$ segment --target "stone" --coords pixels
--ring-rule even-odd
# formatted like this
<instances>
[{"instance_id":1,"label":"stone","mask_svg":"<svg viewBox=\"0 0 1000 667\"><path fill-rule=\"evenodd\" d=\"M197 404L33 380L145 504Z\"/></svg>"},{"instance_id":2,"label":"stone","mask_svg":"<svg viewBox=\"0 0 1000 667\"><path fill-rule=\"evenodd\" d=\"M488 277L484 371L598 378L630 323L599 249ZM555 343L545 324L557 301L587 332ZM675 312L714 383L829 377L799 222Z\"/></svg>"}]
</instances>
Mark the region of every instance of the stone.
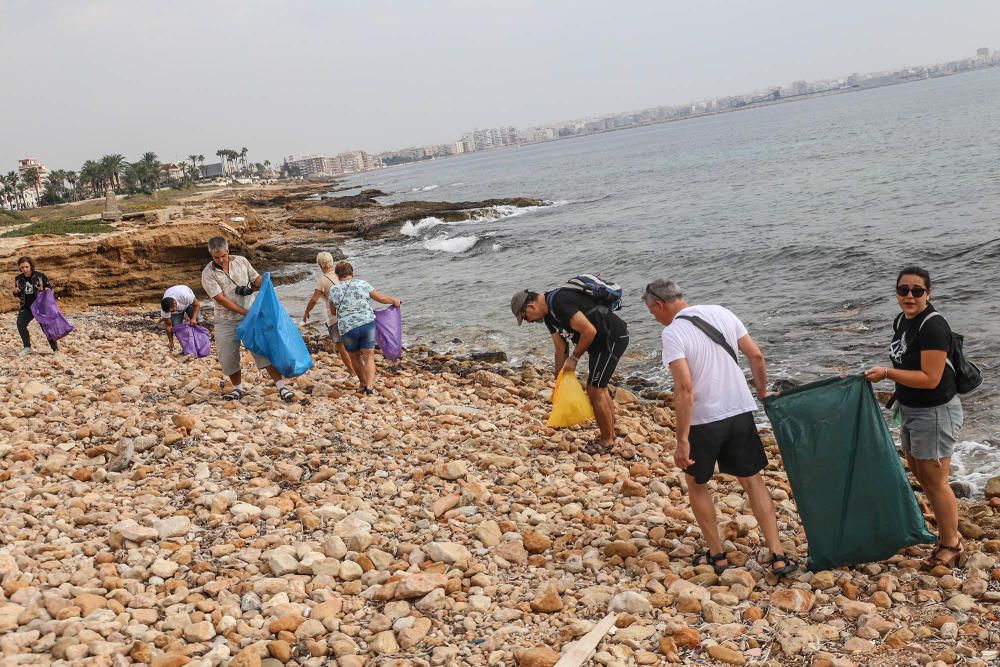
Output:
<instances>
[{"instance_id":1,"label":"stone","mask_svg":"<svg viewBox=\"0 0 1000 667\"><path fill-rule=\"evenodd\" d=\"M208 641L215 637L216 632L211 622L207 621L201 621L201 622L189 624L183 630L185 639L192 642L203 642Z\"/></svg>"},{"instance_id":2,"label":"stone","mask_svg":"<svg viewBox=\"0 0 1000 667\"><path fill-rule=\"evenodd\" d=\"M946 606L950 609L955 611L966 612L971 610L976 604L974 599L968 595L964 594L956 594L948 599Z\"/></svg>"},{"instance_id":3,"label":"stone","mask_svg":"<svg viewBox=\"0 0 1000 667\"><path fill-rule=\"evenodd\" d=\"M294 633L305 621L305 617L298 613L293 612L284 614L270 623L268 628L271 633L276 634L283 632L290 632Z\"/></svg>"},{"instance_id":4,"label":"stone","mask_svg":"<svg viewBox=\"0 0 1000 667\"><path fill-rule=\"evenodd\" d=\"M408 575L401 580L395 588L394 597L399 600L410 599L424 596L437 588L443 588L448 582L446 575L435 573L416 573Z\"/></svg>"},{"instance_id":5,"label":"stone","mask_svg":"<svg viewBox=\"0 0 1000 667\"><path fill-rule=\"evenodd\" d=\"M292 650L291 646L287 641L281 640L276 640L268 642L267 647L270 655L275 659L283 663L288 662L292 656Z\"/></svg>"},{"instance_id":6,"label":"stone","mask_svg":"<svg viewBox=\"0 0 1000 667\"><path fill-rule=\"evenodd\" d=\"M155 575L164 579L172 577L180 567L177 563L163 559L156 559L150 567L150 571Z\"/></svg>"},{"instance_id":7,"label":"stone","mask_svg":"<svg viewBox=\"0 0 1000 667\"><path fill-rule=\"evenodd\" d=\"M274 576L279 577L297 572L299 566L299 562L296 556L294 548L289 546L282 546L267 552L263 555L270 571Z\"/></svg>"},{"instance_id":8,"label":"stone","mask_svg":"<svg viewBox=\"0 0 1000 667\"><path fill-rule=\"evenodd\" d=\"M369 643L369 647L372 652L378 655L391 654L397 653L400 649L394 634L391 630L387 630L377 633Z\"/></svg>"},{"instance_id":9,"label":"stone","mask_svg":"<svg viewBox=\"0 0 1000 667\"><path fill-rule=\"evenodd\" d=\"M526 565L528 561L528 553L520 540L504 541L493 549L493 554L514 565Z\"/></svg>"},{"instance_id":10,"label":"stone","mask_svg":"<svg viewBox=\"0 0 1000 667\"><path fill-rule=\"evenodd\" d=\"M363 569L357 562L351 561L345 561L340 564L338 571L339 578L347 582L358 580L363 576Z\"/></svg>"},{"instance_id":11,"label":"stone","mask_svg":"<svg viewBox=\"0 0 1000 667\"><path fill-rule=\"evenodd\" d=\"M422 550L432 561L441 562L451 565L459 565L466 564L471 560L472 556L471 552L465 547L459 544L452 542L431 542L423 546Z\"/></svg>"},{"instance_id":12,"label":"stone","mask_svg":"<svg viewBox=\"0 0 1000 667\"><path fill-rule=\"evenodd\" d=\"M719 643L718 645L709 646L708 651L709 655L714 659L726 664L737 665L743 665L746 661L744 655Z\"/></svg>"},{"instance_id":13,"label":"stone","mask_svg":"<svg viewBox=\"0 0 1000 667\"><path fill-rule=\"evenodd\" d=\"M794 588L776 590L771 596L771 604L786 611L797 613L808 613L812 608L815 601L815 596L812 592Z\"/></svg>"},{"instance_id":14,"label":"stone","mask_svg":"<svg viewBox=\"0 0 1000 667\"><path fill-rule=\"evenodd\" d=\"M554 585L550 584L541 587L534 598L529 604L533 612L540 613L553 613L563 608L563 603L558 591Z\"/></svg>"},{"instance_id":15,"label":"stone","mask_svg":"<svg viewBox=\"0 0 1000 667\"><path fill-rule=\"evenodd\" d=\"M984 490L984 495L986 500L990 500L994 498L1000 498L1000 476L996 476L989 479L986 483Z\"/></svg>"},{"instance_id":16,"label":"stone","mask_svg":"<svg viewBox=\"0 0 1000 667\"><path fill-rule=\"evenodd\" d=\"M529 554L540 554L548 550L553 541L547 536L537 531L526 531L522 536L523 545Z\"/></svg>"},{"instance_id":17,"label":"stone","mask_svg":"<svg viewBox=\"0 0 1000 667\"><path fill-rule=\"evenodd\" d=\"M871 641L857 637L851 637L844 645L844 651L848 653L855 654L869 653L875 649L875 645Z\"/></svg>"},{"instance_id":18,"label":"stone","mask_svg":"<svg viewBox=\"0 0 1000 667\"><path fill-rule=\"evenodd\" d=\"M430 631L432 626L431 619L424 617L416 618L411 626L398 632L397 640L399 645L402 649L407 650L416 646L425 638Z\"/></svg>"},{"instance_id":19,"label":"stone","mask_svg":"<svg viewBox=\"0 0 1000 667\"><path fill-rule=\"evenodd\" d=\"M255 646L250 646L237 653L228 664L228 667L262 667L262 660L260 654Z\"/></svg>"},{"instance_id":20,"label":"stone","mask_svg":"<svg viewBox=\"0 0 1000 667\"><path fill-rule=\"evenodd\" d=\"M463 461L449 461L437 464L433 468L433 474L442 479L452 481L465 478L468 472L467 464Z\"/></svg>"},{"instance_id":21,"label":"stone","mask_svg":"<svg viewBox=\"0 0 1000 667\"><path fill-rule=\"evenodd\" d=\"M492 547L500 544L502 535L498 525L494 520L487 520L480 523L476 530L477 539L486 547Z\"/></svg>"},{"instance_id":22,"label":"stone","mask_svg":"<svg viewBox=\"0 0 1000 667\"><path fill-rule=\"evenodd\" d=\"M119 222L123 220L123 215L118 203L113 189L108 189L106 193L104 206L101 215L101 220L112 222Z\"/></svg>"},{"instance_id":23,"label":"stone","mask_svg":"<svg viewBox=\"0 0 1000 667\"><path fill-rule=\"evenodd\" d=\"M191 530L192 526L191 520L186 516L178 515L154 522L153 527L161 540L176 537L181 537L186 535Z\"/></svg>"},{"instance_id":24,"label":"stone","mask_svg":"<svg viewBox=\"0 0 1000 667\"><path fill-rule=\"evenodd\" d=\"M518 656L518 667L552 667L559 661L560 655L547 646L538 646L522 651Z\"/></svg>"},{"instance_id":25,"label":"stone","mask_svg":"<svg viewBox=\"0 0 1000 667\"><path fill-rule=\"evenodd\" d=\"M614 541L605 546L604 550L604 554L608 557L618 556L622 558L635 557L638 553L638 548L634 543L626 541Z\"/></svg>"},{"instance_id":26,"label":"stone","mask_svg":"<svg viewBox=\"0 0 1000 667\"><path fill-rule=\"evenodd\" d=\"M608 612L623 612L638 615L644 615L650 613L652 606L648 598L640 593L633 591L625 591L615 595L611 600L608 607Z\"/></svg>"},{"instance_id":27,"label":"stone","mask_svg":"<svg viewBox=\"0 0 1000 667\"><path fill-rule=\"evenodd\" d=\"M834 587L836 581L834 572L824 570L814 574L810 582L812 586L815 590L827 590Z\"/></svg>"}]
</instances>

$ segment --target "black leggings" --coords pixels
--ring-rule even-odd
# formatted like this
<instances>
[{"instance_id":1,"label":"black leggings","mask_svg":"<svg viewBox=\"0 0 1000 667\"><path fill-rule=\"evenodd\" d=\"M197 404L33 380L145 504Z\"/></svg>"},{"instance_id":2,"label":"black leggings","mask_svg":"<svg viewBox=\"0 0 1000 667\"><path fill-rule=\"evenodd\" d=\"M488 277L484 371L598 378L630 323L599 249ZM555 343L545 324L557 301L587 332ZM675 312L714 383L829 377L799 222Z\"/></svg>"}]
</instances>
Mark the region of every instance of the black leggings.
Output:
<instances>
[{"instance_id":1,"label":"black leggings","mask_svg":"<svg viewBox=\"0 0 1000 667\"><path fill-rule=\"evenodd\" d=\"M17 327L22 343L23 347L27 348L31 347L30 337L28 331L27 326L35 317L29 308L19 310L17 318ZM58 350L57 342L53 340L48 340L50 346L53 351Z\"/></svg>"}]
</instances>

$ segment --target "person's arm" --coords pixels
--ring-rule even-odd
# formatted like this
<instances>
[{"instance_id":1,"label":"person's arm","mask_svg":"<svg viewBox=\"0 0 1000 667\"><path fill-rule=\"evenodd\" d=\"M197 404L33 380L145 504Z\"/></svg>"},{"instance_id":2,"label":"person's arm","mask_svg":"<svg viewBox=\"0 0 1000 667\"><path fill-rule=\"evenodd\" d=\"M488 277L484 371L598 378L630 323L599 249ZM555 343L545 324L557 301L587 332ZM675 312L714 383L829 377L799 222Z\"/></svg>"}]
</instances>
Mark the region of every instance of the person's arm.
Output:
<instances>
[{"instance_id":1,"label":"person's arm","mask_svg":"<svg viewBox=\"0 0 1000 667\"><path fill-rule=\"evenodd\" d=\"M693 407L693 383L686 358L681 358L669 363L669 367L673 380L674 387L673 400L673 407L675 412L676 430L676 446L674 456L675 464L683 470L693 465L694 461L690 459L690 449L689 436Z\"/></svg>"},{"instance_id":2,"label":"person's arm","mask_svg":"<svg viewBox=\"0 0 1000 667\"><path fill-rule=\"evenodd\" d=\"M199 299L195 298L193 302L193 310L191 316L191 320L192 324L196 324L198 321L198 317L200 312L201 304Z\"/></svg>"},{"instance_id":3,"label":"person's arm","mask_svg":"<svg viewBox=\"0 0 1000 667\"><path fill-rule=\"evenodd\" d=\"M248 309L237 304L225 296L221 292L214 297L215 303L231 311L241 315L245 315L248 313Z\"/></svg>"},{"instance_id":4,"label":"person's arm","mask_svg":"<svg viewBox=\"0 0 1000 667\"><path fill-rule=\"evenodd\" d=\"M890 380L907 387L918 389L934 389L940 384L946 364L948 354L947 350L922 350L920 355L921 365L920 370L908 370L876 366L865 371L865 378L871 382Z\"/></svg>"},{"instance_id":5,"label":"person's arm","mask_svg":"<svg viewBox=\"0 0 1000 667\"><path fill-rule=\"evenodd\" d=\"M580 334L580 336L571 355L565 360L564 365L568 370L575 370L577 364L584 354L590 347L597 334L597 330L589 320L581 311L577 311L570 319L569 324L573 330Z\"/></svg>"},{"instance_id":6,"label":"person's arm","mask_svg":"<svg viewBox=\"0 0 1000 667\"><path fill-rule=\"evenodd\" d=\"M396 307L400 307L402 302L395 298L381 293L375 290L371 290L369 293L370 298L380 303L391 305Z\"/></svg>"},{"instance_id":7,"label":"person's arm","mask_svg":"<svg viewBox=\"0 0 1000 667\"><path fill-rule=\"evenodd\" d=\"M316 289L313 294L308 303L303 314L302 320L304 323L308 321L310 312L315 306L318 303L319 299L323 297L323 294L321 290Z\"/></svg>"},{"instance_id":8,"label":"person's arm","mask_svg":"<svg viewBox=\"0 0 1000 667\"><path fill-rule=\"evenodd\" d=\"M258 289L260 288L262 284L262 280L263 276L258 274L256 277L251 280L253 286Z\"/></svg>"},{"instance_id":9,"label":"person's arm","mask_svg":"<svg viewBox=\"0 0 1000 667\"><path fill-rule=\"evenodd\" d=\"M554 369L557 378L565 363L568 353L568 343L558 331L556 331L551 333L555 349L555 364Z\"/></svg>"},{"instance_id":10,"label":"person's arm","mask_svg":"<svg viewBox=\"0 0 1000 667\"><path fill-rule=\"evenodd\" d=\"M164 319L164 328L167 336L168 342L168 349L173 352L174 346L174 341L172 320L168 317L169 318Z\"/></svg>"},{"instance_id":11,"label":"person's arm","mask_svg":"<svg viewBox=\"0 0 1000 667\"><path fill-rule=\"evenodd\" d=\"M42 273L41 278L42 289L51 289L52 285L46 274Z\"/></svg>"},{"instance_id":12,"label":"person's arm","mask_svg":"<svg viewBox=\"0 0 1000 667\"><path fill-rule=\"evenodd\" d=\"M763 400L767 392L767 387L766 368L764 355L750 335L748 334L738 339L738 346L740 350L747 358L750 364L756 392L758 400Z\"/></svg>"}]
</instances>

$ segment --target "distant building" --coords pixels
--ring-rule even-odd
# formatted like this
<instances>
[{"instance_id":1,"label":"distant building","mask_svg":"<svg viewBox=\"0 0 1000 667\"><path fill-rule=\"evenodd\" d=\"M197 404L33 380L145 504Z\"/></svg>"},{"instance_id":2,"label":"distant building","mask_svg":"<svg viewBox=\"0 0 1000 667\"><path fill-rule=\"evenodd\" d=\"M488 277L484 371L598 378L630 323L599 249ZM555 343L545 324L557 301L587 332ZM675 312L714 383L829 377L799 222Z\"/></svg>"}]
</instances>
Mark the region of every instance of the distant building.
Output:
<instances>
[{"instance_id":1,"label":"distant building","mask_svg":"<svg viewBox=\"0 0 1000 667\"><path fill-rule=\"evenodd\" d=\"M46 165L42 163L36 158L24 158L19 161L18 168L19 176L23 179L27 170L34 168L38 174L38 181L37 185L41 187L43 183L47 180L49 171ZM35 183L29 183L29 186L34 187Z\"/></svg>"},{"instance_id":2,"label":"distant building","mask_svg":"<svg viewBox=\"0 0 1000 667\"><path fill-rule=\"evenodd\" d=\"M809 86L807 82L803 80L799 80L792 83L791 90L791 94L796 95L803 95L809 93Z\"/></svg>"},{"instance_id":3,"label":"distant building","mask_svg":"<svg viewBox=\"0 0 1000 667\"><path fill-rule=\"evenodd\" d=\"M200 167L203 177L210 178L216 178L225 176L225 172L223 164L220 162L218 163L202 164Z\"/></svg>"},{"instance_id":4,"label":"distant building","mask_svg":"<svg viewBox=\"0 0 1000 667\"><path fill-rule=\"evenodd\" d=\"M308 177L321 176L327 175L325 162L326 158L324 156L310 155L306 155L299 159L288 163L291 168L297 171L297 175L308 178Z\"/></svg>"},{"instance_id":5,"label":"distant building","mask_svg":"<svg viewBox=\"0 0 1000 667\"><path fill-rule=\"evenodd\" d=\"M168 178L178 180L183 179L186 173L184 164L168 162L169 163L161 163L160 168L162 173Z\"/></svg>"}]
</instances>

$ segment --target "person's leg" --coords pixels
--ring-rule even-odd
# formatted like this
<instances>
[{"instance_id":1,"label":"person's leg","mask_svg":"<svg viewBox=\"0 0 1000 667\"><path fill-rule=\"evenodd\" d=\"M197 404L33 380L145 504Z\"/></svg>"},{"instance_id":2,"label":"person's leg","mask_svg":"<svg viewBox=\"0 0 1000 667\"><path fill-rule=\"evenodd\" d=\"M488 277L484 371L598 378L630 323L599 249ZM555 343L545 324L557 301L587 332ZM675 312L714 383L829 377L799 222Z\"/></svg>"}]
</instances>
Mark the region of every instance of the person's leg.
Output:
<instances>
[{"instance_id":1,"label":"person's leg","mask_svg":"<svg viewBox=\"0 0 1000 667\"><path fill-rule=\"evenodd\" d=\"M362 349L359 354L363 360L364 371L363 373L364 377L363 386L367 389L372 389L373 387L375 373L374 350L372 349Z\"/></svg>"},{"instance_id":2,"label":"person's leg","mask_svg":"<svg viewBox=\"0 0 1000 667\"><path fill-rule=\"evenodd\" d=\"M58 350L58 345L56 340L48 339L47 340L48 342L50 347L53 352L57 352Z\"/></svg>"},{"instance_id":3,"label":"person's leg","mask_svg":"<svg viewBox=\"0 0 1000 667\"><path fill-rule=\"evenodd\" d=\"M31 349L30 336L28 332L27 326L33 318L33 315L30 310L26 309L19 310L16 322L18 332L20 336L23 349Z\"/></svg>"},{"instance_id":4,"label":"person's leg","mask_svg":"<svg viewBox=\"0 0 1000 667\"><path fill-rule=\"evenodd\" d=\"M337 342L336 347L337 351L349 374L354 374L351 356L347 351L345 345L341 342Z\"/></svg>"},{"instance_id":5,"label":"person's leg","mask_svg":"<svg viewBox=\"0 0 1000 667\"><path fill-rule=\"evenodd\" d=\"M588 385L586 391L593 407L600 435L600 439L602 443L609 446L614 444L614 405L607 387L596 387Z\"/></svg>"},{"instance_id":6,"label":"person's leg","mask_svg":"<svg viewBox=\"0 0 1000 667\"><path fill-rule=\"evenodd\" d=\"M276 383L284 379L282 375L272 366L269 365L264 367L265 371L272 380Z\"/></svg>"},{"instance_id":7,"label":"person's leg","mask_svg":"<svg viewBox=\"0 0 1000 667\"><path fill-rule=\"evenodd\" d=\"M722 545L717 524L717 515L713 495L706 483L699 484L691 474L685 474L691 507L706 544L711 554L718 554L723 552ZM725 564L719 561L719 565Z\"/></svg>"},{"instance_id":8,"label":"person's leg","mask_svg":"<svg viewBox=\"0 0 1000 667\"><path fill-rule=\"evenodd\" d=\"M350 352L349 354L351 362L351 367L355 376L357 377L362 388L365 386L365 374L364 361L361 350Z\"/></svg>"},{"instance_id":9,"label":"person's leg","mask_svg":"<svg viewBox=\"0 0 1000 667\"><path fill-rule=\"evenodd\" d=\"M950 468L950 457L941 459L917 460L916 462L923 480L922 485L937 523L939 544L946 547L957 545L960 538L958 530L958 507L957 500L949 484Z\"/></svg>"},{"instance_id":10,"label":"person's leg","mask_svg":"<svg viewBox=\"0 0 1000 667\"><path fill-rule=\"evenodd\" d=\"M228 321L228 320L216 320L216 342L217 354L223 374L229 378L232 385L232 390L223 396L238 398L245 394L245 390L242 385L242 376L240 360L240 343L236 333L236 326Z\"/></svg>"},{"instance_id":11,"label":"person's leg","mask_svg":"<svg viewBox=\"0 0 1000 667\"><path fill-rule=\"evenodd\" d=\"M781 544L778 529L774 504L769 492L760 474L756 474L750 477L739 477L738 479L749 499L753 513L764 535L765 541L772 554L777 557L784 554L784 550Z\"/></svg>"}]
</instances>

